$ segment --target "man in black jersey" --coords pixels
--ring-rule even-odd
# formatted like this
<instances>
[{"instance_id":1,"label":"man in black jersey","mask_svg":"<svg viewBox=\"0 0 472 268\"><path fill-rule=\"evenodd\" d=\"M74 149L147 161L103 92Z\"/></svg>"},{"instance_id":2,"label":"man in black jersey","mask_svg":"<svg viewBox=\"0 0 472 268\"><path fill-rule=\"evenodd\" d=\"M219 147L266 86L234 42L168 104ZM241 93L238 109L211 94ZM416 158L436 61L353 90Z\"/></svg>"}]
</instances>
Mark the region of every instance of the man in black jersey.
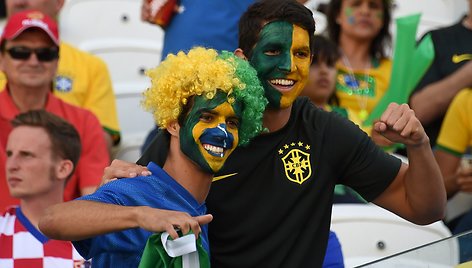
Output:
<instances>
[{"instance_id":1,"label":"man in black jersey","mask_svg":"<svg viewBox=\"0 0 472 268\"><path fill-rule=\"evenodd\" d=\"M472 24L472 0L468 0L469 6L469 13L458 22L453 25L428 32L425 36L430 34L434 45L434 59L431 65L418 84L410 98L410 105L415 112L419 120L423 124L427 134L430 138L431 146L435 145L444 116L452 100L458 92L465 88L472 87Z\"/></svg>"},{"instance_id":2,"label":"man in black jersey","mask_svg":"<svg viewBox=\"0 0 472 268\"><path fill-rule=\"evenodd\" d=\"M239 28L239 48L235 51L236 55L247 59L257 71L269 102L262 121L268 132L258 136L245 148L237 148L214 179L207 201L208 208L215 218L209 227L210 248L213 267L321 267L326 247L330 223L333 192L335 184L344 184L356 190L363 198L387 209L416 224L428 224L443 218L446 197L442 178L429 146L429 139L420 123L408 105L391 103L373 129L394 142L404 143L408 150L410 166L385 153L372 142L370 138L349 120L315 108L308 99L297 98L306 83L312 54L315 25L311 12L302 5L293 0L263 0L251 5L241 18ZM105 172L105 180L117 177L130 177L143 171L140 166L116 161ZM167 153L159 134L138 163L143 165L151 161L161 163Z\"/></svg>"}]
</instances>

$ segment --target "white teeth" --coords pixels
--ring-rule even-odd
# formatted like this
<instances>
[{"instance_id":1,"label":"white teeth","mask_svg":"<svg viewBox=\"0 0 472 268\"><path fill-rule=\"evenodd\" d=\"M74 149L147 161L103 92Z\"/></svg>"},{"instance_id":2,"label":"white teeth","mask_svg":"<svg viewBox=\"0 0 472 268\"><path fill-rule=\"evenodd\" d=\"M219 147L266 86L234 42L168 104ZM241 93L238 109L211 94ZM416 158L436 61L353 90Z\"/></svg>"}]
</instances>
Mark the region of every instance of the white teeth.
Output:
<instances>
[{"instance_id":1,"label":"white teeth","mask_svg":"<svg viewBox=\"0 0 472 268\"><path fill-rule=\"evenodd\" d=\"M290 86L294 85L294 81L293 80L281 79L272 79L274 80L270 80L270 83L275 85Z\"/></svg>"},{"instance_id":2,"label":"white teeth","mask_svg":"<svg viewBox=\"0 0 472 268\"><path fill-rule=\"evenodd\" d=\"M203 146L205 149L206 150L216 154L220 154L223 153L223 149L224 148L215 146L208 144L204 144Z\"/></svg>"}]
</instances>

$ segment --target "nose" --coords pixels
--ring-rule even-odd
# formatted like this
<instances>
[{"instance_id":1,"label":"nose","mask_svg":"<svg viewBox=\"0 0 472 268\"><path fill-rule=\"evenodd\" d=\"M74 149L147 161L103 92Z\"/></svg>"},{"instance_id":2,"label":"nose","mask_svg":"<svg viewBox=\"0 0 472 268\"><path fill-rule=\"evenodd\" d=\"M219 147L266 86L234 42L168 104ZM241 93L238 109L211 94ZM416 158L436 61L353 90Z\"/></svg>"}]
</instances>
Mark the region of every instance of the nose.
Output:
<instances>
[{"instance_id":1,"label":"nose","mask_svg":"<svg viewBox=\"0 0 472 268\"><path fill-rule=\"evenodd\" d=\"M39 64L40 61L39 61L36 53L34 52L32 52L30 56L27 60L28 63L31 64L35 64L33 65Z\"/></svg>"},{"instance_id":2,"label":"nose","mask_svg":"<svg viewBox=\"0 0 472 268\"><path fill-rule=\"evenodd\" d=\"M326 62L320 62L322 63L318 63L318 67L321 73L326 73L328 72L330 67L328 65Z\"/></svg>"},{"instance_id":3,"label":"nose","mask_svg":"<svg viewBox=\"0 0 472 268\"><path fill-rule=\"evenodd\" d=\"M223 140L227 138L229 134L227 130L227 128L225 123L219 123L217 127L218 130L215 136L218 140Z\"/></svg>"},{"instance_id":4,"label":"nose","mask_svg":"<svg viewBox=\"0 0 472 268\"><path fill-rule=\"evenodd\" d=\"M282 71L289 72L292 70L292 60L290 52L286 53L283 53L283 54L279 62L279 64L278 69Z\"/></svg>"},{"instance_id":5,"label":"nose","mask_svg":"<svg viewBox=\"0 0 472 268\"><path fill-rule=\"evenodd\" d=\"M360 10L363 14L371 12L371 8L369 2L370 1L363 1L359 8Z\"/></svg>"},{"instance_id":6,"label":"nose","mask_svg":"<svg viewBox=\"0 0 472 268\"><path fill-rule=\"evenodd\" d=\"M16 170L20 167L19 162L17 158L14 154L10 154L12 155L8 155L6 161L5 165L6 167L6 171L9 172Z\"/></svg>"},{"instance_id":7,"label":"nose","mask_svg":"<svg viewBox=\"0 0 472 268\"><path fill-rule=\"evenodd\" d=\"M13 0L12 3L15 8L20 9L24 9L28 7L28 0ZM10 11L12 10L6 10L9 11L7 15L10 15L15 12ZM19 11L21 10L16 10Z\"/></svg>"},{"instance_id":8,"label":"nose","mask_svg":"<svg viewBox=\"0 0 472 268\"><path fill-rule=\"evenodd\" d=\"M233 136L227 129L227 125L223 123L222 123L217 126L217 128L218 130L215 136L215 139L219 142L221 142L224 148L228 148L233 146L234 137Z\"/></svg>"}]
</instances>

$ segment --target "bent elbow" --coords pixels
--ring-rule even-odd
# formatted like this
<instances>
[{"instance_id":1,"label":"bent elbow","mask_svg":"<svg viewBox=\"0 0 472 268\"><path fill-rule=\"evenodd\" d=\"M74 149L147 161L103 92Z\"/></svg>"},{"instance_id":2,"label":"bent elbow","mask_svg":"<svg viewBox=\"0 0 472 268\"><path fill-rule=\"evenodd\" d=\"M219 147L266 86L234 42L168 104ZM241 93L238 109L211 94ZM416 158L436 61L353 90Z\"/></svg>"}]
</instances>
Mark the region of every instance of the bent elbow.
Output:
<instances>
[{"instance_id":1,"label":"bent elbow","mask_svg":"<svg viewBox=\"0 0 472 268\"><path fill-rule=\"evenodd\" d=\"M445 218L446 210L446 201L442 202L438 202L438 204L430 208L426 213L422 213L423 215L424 216L419 219L418 219L413 223L420 225L427 225L444 219Z\"/></svg>"}]
</instances>

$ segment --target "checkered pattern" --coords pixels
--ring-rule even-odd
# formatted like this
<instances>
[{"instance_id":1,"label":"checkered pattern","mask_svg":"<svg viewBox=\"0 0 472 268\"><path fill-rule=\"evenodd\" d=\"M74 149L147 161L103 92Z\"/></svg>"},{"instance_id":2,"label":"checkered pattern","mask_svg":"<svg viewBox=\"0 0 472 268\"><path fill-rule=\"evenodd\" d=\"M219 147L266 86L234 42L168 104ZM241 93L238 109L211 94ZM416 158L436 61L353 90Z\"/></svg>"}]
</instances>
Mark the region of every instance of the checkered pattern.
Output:
<instances>
[{"instance_id":1,"label":"checkered pattern","mask_svg":"<svg viewBox=\"0 0 472 268\"><path fill-rule=\"evenodd\" d=\"M42 234L34 227L22 213L20 207L12 207L0 216L0 267L5 268L64 268L69 267L73 268L90 267L89 263L84 261L69 241L50 240Z\"/></svg>"}]
</instances>

